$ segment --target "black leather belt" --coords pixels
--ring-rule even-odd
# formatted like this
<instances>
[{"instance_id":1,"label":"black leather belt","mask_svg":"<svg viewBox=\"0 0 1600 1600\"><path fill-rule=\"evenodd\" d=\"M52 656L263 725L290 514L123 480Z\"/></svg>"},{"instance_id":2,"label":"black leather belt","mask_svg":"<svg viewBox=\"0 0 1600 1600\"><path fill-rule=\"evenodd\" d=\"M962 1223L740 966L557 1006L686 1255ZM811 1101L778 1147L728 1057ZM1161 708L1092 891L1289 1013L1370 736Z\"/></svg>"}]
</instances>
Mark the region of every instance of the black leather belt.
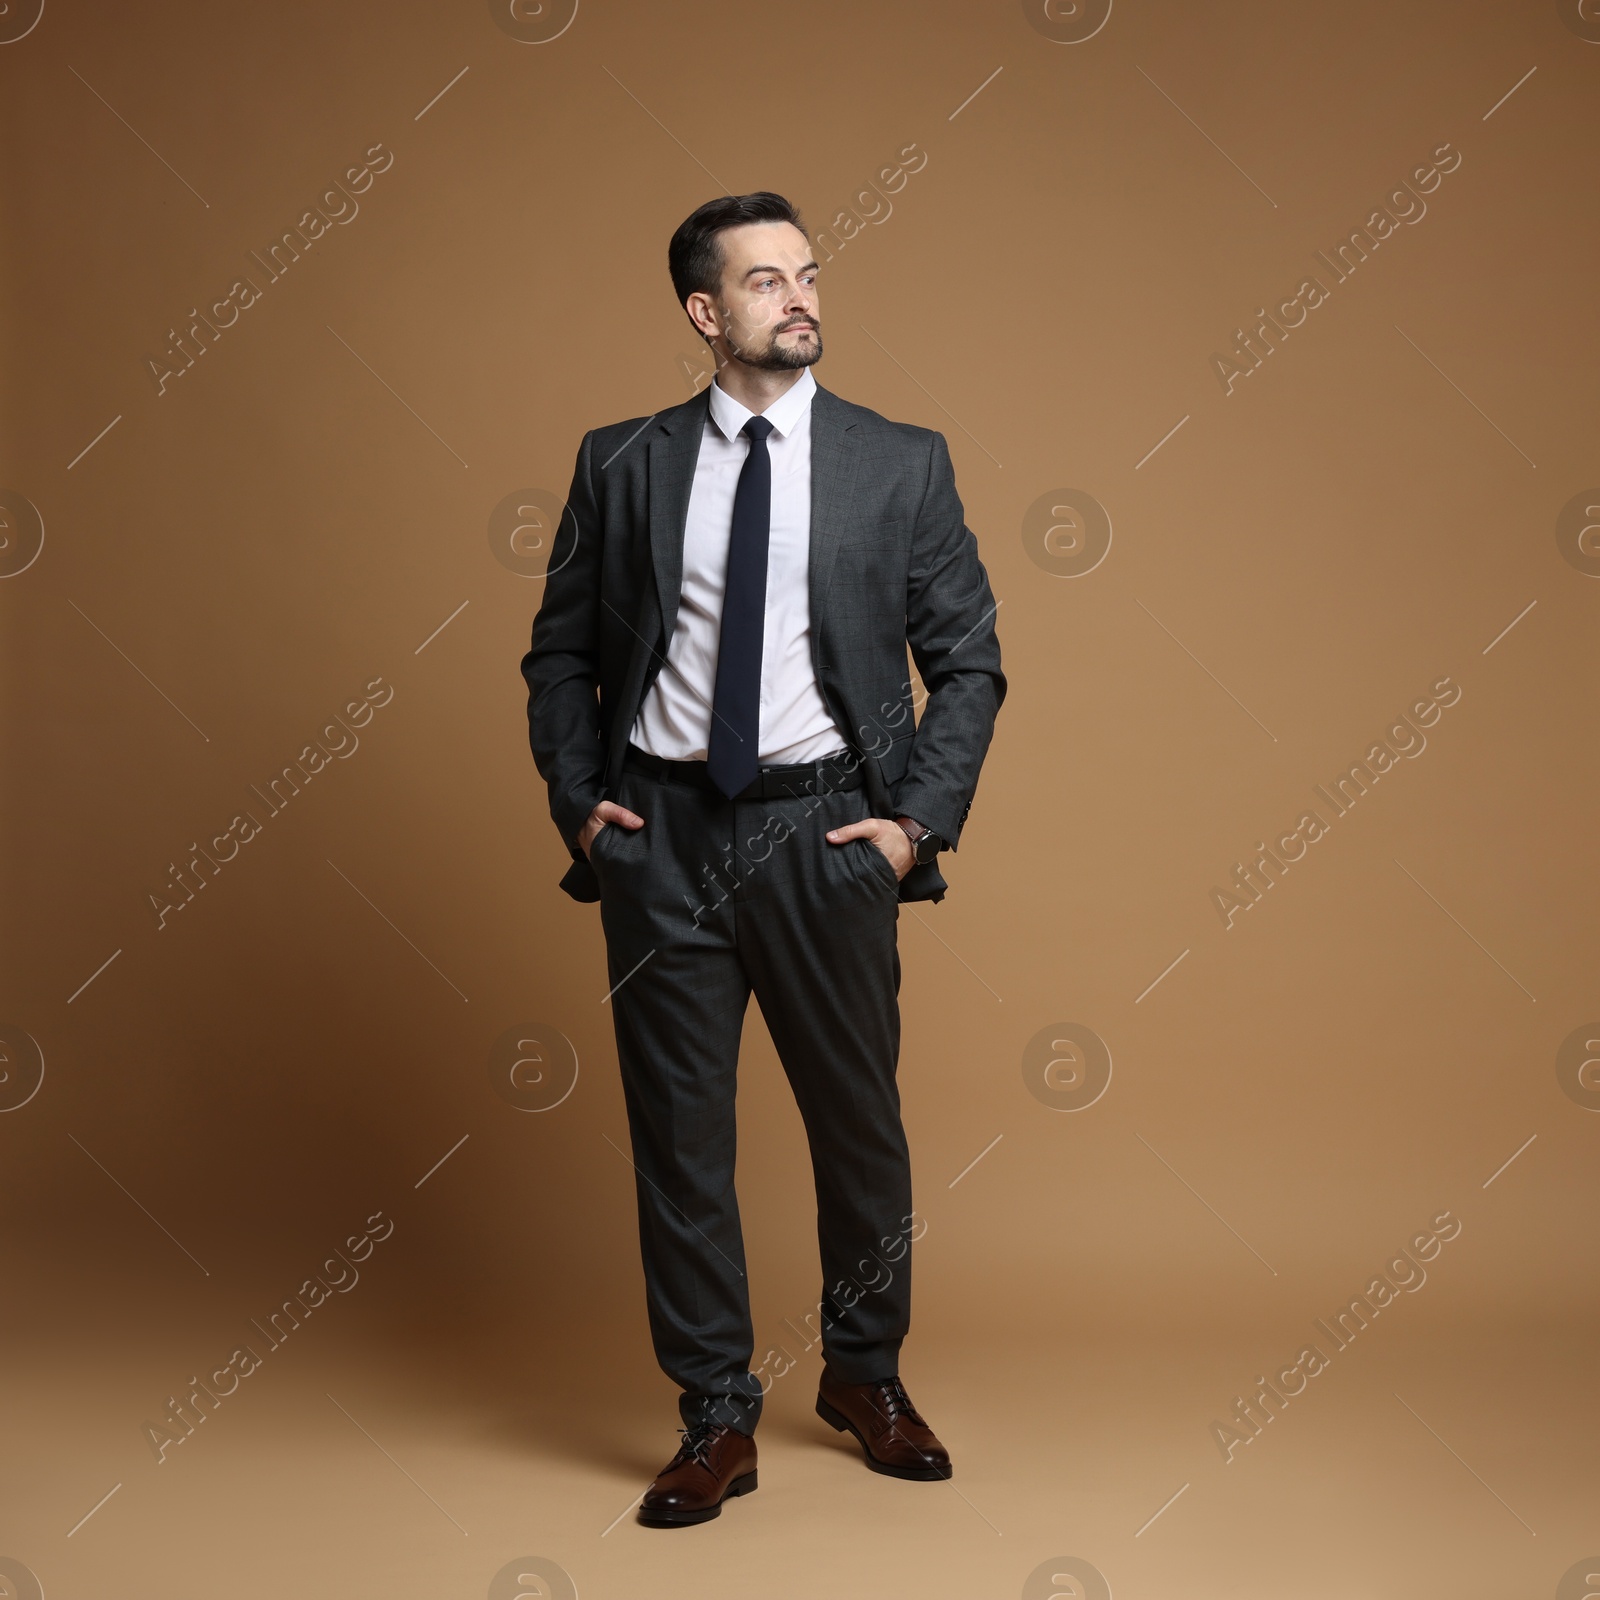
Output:
<instances>
[{"instance_id":1,"label":"black leather belt","mask_svg":"<svg viewBox=\"0 0 1600 1600\"><path fill-rule=\"evenodd\" d=\"M733 799L750 800L812 796L861 788L865 780L860 756L845 754L807 763L762 768L753 782ZM680 784L720 794L710 777L704 760L666 761L629 744L624 758L624 771L668 783Z\"/></svg>"}]
</instances>

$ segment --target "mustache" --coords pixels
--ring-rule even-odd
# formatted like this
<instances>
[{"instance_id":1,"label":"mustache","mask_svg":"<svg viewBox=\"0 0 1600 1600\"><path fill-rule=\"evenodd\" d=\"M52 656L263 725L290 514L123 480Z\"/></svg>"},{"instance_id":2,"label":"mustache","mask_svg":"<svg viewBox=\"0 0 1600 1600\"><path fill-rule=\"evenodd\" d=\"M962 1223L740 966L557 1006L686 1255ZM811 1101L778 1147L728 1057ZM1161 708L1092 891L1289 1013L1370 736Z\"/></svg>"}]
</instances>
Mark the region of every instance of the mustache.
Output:
<instances>
[{"instance_id":1,"label":"mustache","mask_svg":"<svg viewBox=\"0 0 1600 1600\"><path fill-rule=\"evenodd\" d=\"M819 332L819 323L809 318L802 318L791 322L783 324L773 330L775 334L801 327L806 327Z\"/></svg>"}]
</instances>

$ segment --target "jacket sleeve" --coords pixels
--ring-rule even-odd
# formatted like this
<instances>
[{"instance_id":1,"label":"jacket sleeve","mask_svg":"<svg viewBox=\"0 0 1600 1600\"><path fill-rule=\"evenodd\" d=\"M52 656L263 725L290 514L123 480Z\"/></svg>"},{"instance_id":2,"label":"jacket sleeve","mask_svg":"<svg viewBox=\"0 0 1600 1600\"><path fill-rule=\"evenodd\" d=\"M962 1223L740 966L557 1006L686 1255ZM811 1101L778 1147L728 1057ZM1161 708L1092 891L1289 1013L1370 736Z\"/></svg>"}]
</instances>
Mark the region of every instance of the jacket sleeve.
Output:
<instances>
[{"instance_id":1,"label":"jacket sleeve","mask_svg":"<svg viewBox=\"0 0 1600 1600\"><path fill-rule=\"evenodd\" d=\"M1006 687L994 623L997 610L972 532L966 528L946 440L938 433L931 434L927 481L913 531L907 598L907 638L927 695L904 776L895 795L896 810L932 828L954 849L967 815Z\"/></svg>"},{"instance_id":2,"label":"jacket sleeve","mask_svg":"<svg viewBox=\"0 0 1600 1600\"><path fill-rule=\"evenodd\" d=\"M604 753L599 710L599 622L601 559L601 520L593 473L593 433L588 433L580 446L566 509L552 551L542 602L533 622L530 647L520 665L528 690L529 739L536 767L548 785L551 816L574 859L584 859L576 838L596 804L603 798Z\"/></svg>"}]
</instances>

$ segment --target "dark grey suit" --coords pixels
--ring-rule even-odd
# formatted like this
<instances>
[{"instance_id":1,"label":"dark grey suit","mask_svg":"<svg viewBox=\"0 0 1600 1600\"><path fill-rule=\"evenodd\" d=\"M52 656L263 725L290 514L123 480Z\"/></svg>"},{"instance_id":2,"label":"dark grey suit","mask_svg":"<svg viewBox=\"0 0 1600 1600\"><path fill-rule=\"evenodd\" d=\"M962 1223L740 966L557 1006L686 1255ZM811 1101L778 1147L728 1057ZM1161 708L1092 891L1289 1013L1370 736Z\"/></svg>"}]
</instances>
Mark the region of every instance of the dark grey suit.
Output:
<instances>
[{"instance_id":1,"label":"dark grey suit","mask_svg":"<svg viewBox=\"0 0 1600 1600\"><path fill-rule=\"evenodd\" d=\"M938 433L886 420L819 387L812 400L809 583L812 660L820 692L840 731L855 789L824 781L811 796L729 800L676 770L647 773L629 753L629 736L676 626L689 495L708 410L706 393L660 414L595 430L584 437L524 670L531 748L573 863L561 886L578 901L601 901L622 1077L633 1139L647 1295L658 1359L682 1389L685 1421L709 1414L749 1431L759 1413L762 1383L748 1371L753 1347L733 1173L733 1096L740 1027L750 992L755 992L806 1121L817 1180L824 1344L830 1366L848 1383L893 1374L909 1314L909 1254L897 1247L910 1211L909 1169L894 1077L899 1043L897 902L942 898L947 885L935 862L911 869L897 886L888 860L869 839L830 847L823 832L866 816L911 815L957 845L1005 691L989 584L957 496L947 445ZM647 819L643 830L603 827L585 858L576 837L599 800L614 799ZM917 721L905 659L908 642L928 697Z\"/></svg>"}]
</instances>

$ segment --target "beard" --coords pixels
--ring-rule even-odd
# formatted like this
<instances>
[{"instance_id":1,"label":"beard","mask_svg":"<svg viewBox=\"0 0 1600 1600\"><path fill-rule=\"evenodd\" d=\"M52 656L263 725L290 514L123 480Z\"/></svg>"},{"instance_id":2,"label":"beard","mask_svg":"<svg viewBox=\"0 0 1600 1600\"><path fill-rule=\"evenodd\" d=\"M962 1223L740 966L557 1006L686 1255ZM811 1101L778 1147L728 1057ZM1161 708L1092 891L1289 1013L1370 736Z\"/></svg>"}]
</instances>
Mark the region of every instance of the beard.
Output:
<instances>
[{"instance_id":1,"label":"beard","mask_svg":"<svg viewBox=\"0 0 1600 1600\"><path fill-rule=\"evenodd\" d=\"M806 320L774 331L761 349L751 348L733 350L734 358L747 366L760 370L779 371L800 369L816 363L822 356L822 341L819 324ZM791 345L780 345L778 341L781 334L801 327L810 327L813 335L811 340L803 342L797 341Z\"/></svg>"}]
</instances>

